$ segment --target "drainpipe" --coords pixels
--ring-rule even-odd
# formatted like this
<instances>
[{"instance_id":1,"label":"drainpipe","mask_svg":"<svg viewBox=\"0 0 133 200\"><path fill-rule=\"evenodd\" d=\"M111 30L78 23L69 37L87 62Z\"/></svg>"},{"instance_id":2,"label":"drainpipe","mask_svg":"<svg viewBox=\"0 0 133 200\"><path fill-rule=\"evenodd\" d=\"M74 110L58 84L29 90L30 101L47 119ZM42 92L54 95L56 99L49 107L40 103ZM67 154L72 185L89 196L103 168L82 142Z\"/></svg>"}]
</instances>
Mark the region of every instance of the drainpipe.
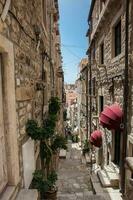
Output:
<instances>
[{"instance_id":1,"label":"drainpipe","mask_svg":"<svg viewBox=\"0 0 133 200\"><path fill-rule=\"evenodd\" d=\"M50 42L49 40L50 46L50 75L52 88L51 89L51 96L54 96L53 92L54 94L54 71L52 61L52 1L50 0Z\"/></svg>"},{"instance_id":2,"label":"drainpipe","mask_svg":"<svg viewBox=\"0 0 133 200\"><path fill-rule=\"evenodd\" d=\"M90 106L89 117L89 127L90 125L89 130L89 136L91 136L92 130L92 73L91 58L91 48L90 46L89 57L89 64L90 62L89 67L89 98L90 96L89 101L90 99L89 103L90 105L89 108ZM92 166L93 168L92 156L93 148L91 144L91 169L90 170L92 175Z\"/></svg>"},{"instance_id":3,"label":"drainpipe","mask_svg":"<svg viewBox=\"0 0 133 200\"><path fill-rule=\"evenodd\" d=\"M128 59L129 51L128 45L129 39L128 31L129 21L129 1L131 0L125 0L125 9L126 13L125 24L125 61L124 82L124 102L123 106L124 116L123 120L124 126L124 130L122 134L122 146L121 153L122 151L121 160L121 166L120 170L121 176L121 191L124 196L125 191L125 187L126 181L125 182L126 177L125 164L125 159L127 155L127 145L128 127L128 99L129 93L128 82L129 84L128 75L128 71L129 65L128 67L129 61L129 57Z\"/></svg>"},{"instance_id":4,"label":"drainpipe","mask_svg":"<svg viewBox=\"0 0 133 200\"><path fill-rule=\"evenodd\" d=\"M90 133L88 134L91 135L92 129L92 88L91 90L92 86L92 73L91 58L91 49L90 47L89 58L89 64L90 62L89 69L89 81L90 79L89 84L89 91L90 99L89 97L90 102L89 100L90 107L89 118L89 127L90 125L89 130Z\"/></svg>"},{"instance_id":5,"label":"drainpipe","mask_svg":"<svg viewBox=\"0 0 133 200\"><path fill-rule=\"evenodd\" d=\"M88 121L89 116L87 115L89 115L88 108L88 65L87 63L86 70L86 132L87 130L86 134L86 138L88 141L88 130L89 132L88 128L89 130L88 123L89 119Z\"/></svg>"}]
</instances>

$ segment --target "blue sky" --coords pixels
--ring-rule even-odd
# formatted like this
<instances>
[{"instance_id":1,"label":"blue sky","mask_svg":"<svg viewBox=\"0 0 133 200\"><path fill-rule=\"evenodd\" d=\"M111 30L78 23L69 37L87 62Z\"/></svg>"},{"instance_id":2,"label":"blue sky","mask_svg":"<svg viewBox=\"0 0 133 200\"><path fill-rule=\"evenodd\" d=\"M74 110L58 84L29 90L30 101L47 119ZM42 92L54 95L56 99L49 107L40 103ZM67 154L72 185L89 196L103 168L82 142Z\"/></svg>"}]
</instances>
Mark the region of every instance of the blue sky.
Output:
<instances>
[{"instance_id":1,"label":"blue sky","mask_svg":"<svg viewBox=\"0 0 133 200\"><path fill-rule=\"evenodd\" d=\"M81 58L86 57L86 52L88 44L88 39L86 38L86 34L88 27L87 21L89 10L90 4L90 0L59 0L60 17L60 21L61 41L62 50L63 62L63 66L65 78L65 82L70 83L74 83L77 77L78 69L78 65L81 59Z\"/></svg>"}]
</instances>

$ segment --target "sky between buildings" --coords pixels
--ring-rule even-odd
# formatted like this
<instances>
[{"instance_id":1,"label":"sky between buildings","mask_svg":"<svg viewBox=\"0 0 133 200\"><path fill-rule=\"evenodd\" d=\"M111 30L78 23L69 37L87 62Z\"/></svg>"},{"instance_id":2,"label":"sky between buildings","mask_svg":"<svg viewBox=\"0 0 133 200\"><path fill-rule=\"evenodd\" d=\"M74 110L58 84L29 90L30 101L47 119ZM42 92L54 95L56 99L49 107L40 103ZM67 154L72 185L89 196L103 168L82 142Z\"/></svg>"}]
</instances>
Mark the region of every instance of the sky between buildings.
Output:
<instances>
[{"instance_id":1,"label":"sky between buildings","mask_svg":"<svg viewBox=\"0 0 133 200\"><path fill-rule=\"evenodd\" d=\"M88 17L89 9L91 0L59 0L60 17L60 21L61 41L62 50L63 62L63 66L65 78L65 82L68 83L74 83L77 77L78 71L78 65L80 61L83 57L86 57L86 53L88 45L88 39L86 38L86 34L88 27L87 19Z\"/></svg>"}]
</instances>

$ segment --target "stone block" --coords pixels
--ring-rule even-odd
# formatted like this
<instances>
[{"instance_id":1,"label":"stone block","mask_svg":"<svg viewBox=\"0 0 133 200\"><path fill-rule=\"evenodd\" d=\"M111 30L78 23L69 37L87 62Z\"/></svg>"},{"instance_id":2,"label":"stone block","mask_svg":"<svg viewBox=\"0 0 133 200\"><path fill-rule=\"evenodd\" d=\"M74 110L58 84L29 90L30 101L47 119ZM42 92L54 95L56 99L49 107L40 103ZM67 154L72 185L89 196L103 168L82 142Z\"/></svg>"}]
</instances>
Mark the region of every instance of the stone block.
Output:
<instances>
[{"instance_id":1,"label":"stone block","mask_svg":"<svg viewBox=\"0 0 133 200\"><path fill-rule=\"evenodd\" d=\"M15 199L18 200L38 200L38 194L37 190L27 189L21 189L19 193L17 198Z\"/></svg>"},{"instance_id":2,"label":"stone block","mask_svg":"<svg viewBox=\"0 0 133 200\"><path fill-rule=\"evenodd\" d=\"M97 173L101 183L103 187L111 187L111 184L109 178L108 179L107 175L104 170L99 170Z\"/></svg>"},{"instance_id":3,"label":"stone block","mask_svg":"<svg viewBox=\"0 0 133 200\"><path fill-rule=\"evenodd\" d=\"M66 158L66 153L67 155L66 150L61 149L59 154L59 158Z\"/></svg>"},{"instance_id":4,"label":"stone block","mask_svg":"<svg viewBox=\"0 0 133 200\"><path fill-rule=\"evenodd\" d=\"M20 87L16 89L16 100L19 101L24 101L33 99L34 95L34 88L32 87Z\"/></svg>"}]
</instances>

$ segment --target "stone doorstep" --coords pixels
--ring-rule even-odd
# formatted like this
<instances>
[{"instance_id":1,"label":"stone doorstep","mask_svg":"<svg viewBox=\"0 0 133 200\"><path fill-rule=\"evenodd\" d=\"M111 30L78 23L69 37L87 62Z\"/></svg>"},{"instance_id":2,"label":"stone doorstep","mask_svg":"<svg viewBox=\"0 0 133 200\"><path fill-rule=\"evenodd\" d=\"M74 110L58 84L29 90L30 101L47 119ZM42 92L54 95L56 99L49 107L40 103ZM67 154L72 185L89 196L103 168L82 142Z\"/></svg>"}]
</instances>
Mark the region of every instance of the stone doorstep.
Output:
<instances>
[{"instance_id":1,"label":"stone doorstep","mask_svg":"<svg viewBox=\"0 0 133 200\"><path fill-rule=\"evenodd\" d=\"M118 175L120 170L119 167L117 166L112 162L110 164L110 165Z\"/></svg>"},{"instance_id":2,"label":"stone doorstep","mask_svg":"<svg viewBox=\"0 0 133 200\"><path fill-rule=\"evenodd\" d=\"M110 181L112 187L119 187L119 176L113 168L109 166L106 166L105 168L104 166L104 170L108 177Z\"/></svg>"},{"instance_id":3,"label":"stone doorstep","mask_svg":"<svg viewBox=\"0 0 133 200\"><path fill-rule=\"evenodd\" d=\"M117 200L115 199L119 200L123 200L122 196L121 198L121 192L120 194L119 189L114 189L110 187L102 188L101 184L100 183L96 174L94 172L91 176L91 183L93 188L94 194L99 195L103 197L103 199L108 200Z\"/></svg>"},{"instance_id":4,"label":"stone doorstep","mask_svg":"<svg viewBox=\"0 0 133 200\"><path fill-rule=\"evenodd\" d=\"M103 187L111 187L111 183L107 175L104 170L99 170L97 173L98 176L101 183Z\"/></svg>"},{"instance_id":5,"label":"stone doorstep","mask_svg":"<svg viewBox=\"0 0 133 200\"><path fill-rule=\"evenodd\" d=\"M66 150L62 149L61 149L59 154L59 158L61 158L65 159L67 154Z\"/></svg>"},{"instance_id":6,"label":"stone doorstep","mask_svg":"<svg viewBox=\"0 0 133 200\"><path fill-rule=\"evenodd\" d=\"M38 200L38 194L37 190L31 189L21 189L16 199L17 200Z\"/></svg>"}]
</instances>

